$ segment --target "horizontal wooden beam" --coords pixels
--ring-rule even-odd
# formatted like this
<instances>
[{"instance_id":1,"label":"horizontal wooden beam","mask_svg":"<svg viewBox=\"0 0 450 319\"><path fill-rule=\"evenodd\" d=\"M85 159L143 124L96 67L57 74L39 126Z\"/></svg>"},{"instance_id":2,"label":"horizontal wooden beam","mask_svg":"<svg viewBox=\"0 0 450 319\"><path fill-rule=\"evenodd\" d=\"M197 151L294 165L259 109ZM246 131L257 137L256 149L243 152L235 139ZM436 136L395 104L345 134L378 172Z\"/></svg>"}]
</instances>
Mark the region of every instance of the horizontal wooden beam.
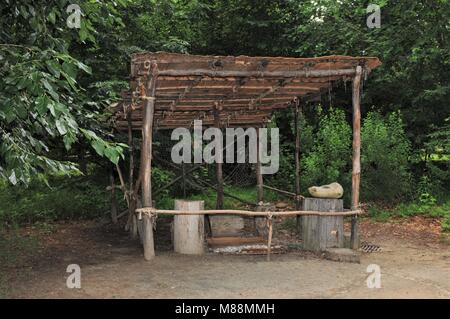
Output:
<instances>
[{"instance_id":1,"label":"horizontal wooden beam","mask_svg":"<svg viewBox=\"0 0 450 319\"><path fill-rule=\"evenodd\" d=\"M191 211L179 210L166 210L158 209L151 207L145 207L136 209L136 213L141 214L155 214L178 215L231 215L254 216L270 217L285 216L296 216L300 215L311 216L352 216L365 214L360 210L350 210L342 212L331 212L309 211L298 210L296 211L285 211L281 212L277 211L266 211L262 212L242 210L195 210Z\"/></svg>"},{"instance_id":2,"label":"horizontal wooden beam","mask_svg":"<svg viewBox=\"0 0 450 319\"><path fill-rule=\"evenodd\" d=\"M159 71L159 75L166 76L199 76L222 77L249 77L268 78L273 77L280 78L303 77L316 77L339 76L353 76L355 73L355 69L342 69L320 70L309 70L287 71L256 71L222 70L200 69L187 69L183 70L179 69L168 69ZM145 76L146 72L138 75Z\"/></svg>"}]
</instances>

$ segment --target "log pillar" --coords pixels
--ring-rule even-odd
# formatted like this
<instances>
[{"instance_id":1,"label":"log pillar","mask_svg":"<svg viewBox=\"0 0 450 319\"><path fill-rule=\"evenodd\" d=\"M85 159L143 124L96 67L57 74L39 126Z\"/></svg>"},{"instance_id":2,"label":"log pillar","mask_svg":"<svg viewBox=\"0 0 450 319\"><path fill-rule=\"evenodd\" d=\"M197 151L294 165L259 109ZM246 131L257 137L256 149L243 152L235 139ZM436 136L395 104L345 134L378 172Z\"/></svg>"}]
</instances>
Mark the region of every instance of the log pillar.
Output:
<instances>
[{"instance_id":1,"label":"log pillar","mask_svg":"<svg viewBox=\"0 0 450 319\"><path fill-rule=\"evenodd\" d=\"M201 255L205 253L205 248L204 244L205 236L204 215L175 215L173 223L173 243L175 252L183 254L188 254ZM204 201L195 201L175 200L175 210L189 211L192 210L196 211L204 209Z\"/></svg>"},{"instance_id":2,"label":"log pillar","mask_svg":"<svg viewBox=\"0 0 450 319\"><path fill-rule=\"evenodd\" d=\"M142 133L143 137L141 151L141 167L140 171L141 175L142 199L142 207L152 207L151 171L152 155L152 143L153 123L155 99L156 84L158 73L157 64L153 61L150 66L150 68L145 89L146 96L142 97L146 102L143 112L143 122ZM153 218L147 214L143 216L143 237L144 257L146 260L150 260L155 257L153 231Z\"/></svg>"},{"instance_id":3,"label":"log pillar","mask_svg":"<svg viewBox=\"0 0 450 319\"><path fill-rule=\"evenodd\" d=\"M344 223L343 216L323 216L308 215L304 216L301 216L302 222L302 233L303 249L314 251L323 251L329 248L340 248L344 247ZM344 211L343 206L343 199L305 198L304 198L303 203L303 210L308 211L333 212L340 212Z\"/></svg>"},{"instance_id":4,"label":"log pillar","mask_svg":"<svg viewBox=\"0 0 450 319\"><path fill-rule=\"evenodd\" d=\"M352 182L351 205L351 209L355 210L359 208L360 180L360 174L361 170L360 159L361 137L361 122L360 99L360 87L362 72L362 67L357 65L356 74L353 80L352 87L353 122L352 160ZM357 215L352 217L351 236L350 244L352 249L359 249L358 219Z\"/></svg>"},{"instance_id":5,"label":"log pillar","mask_svg":"<svg viewBox=\"0 0 450 319\"><path fill-rule=\"evenodd\" d=\"M300 134L299 119L301 110L300 107L300 102L298 97L295 102L294 118L295 140L295 193L296 195L295 200L295 204L296 210L301 210L301 204L299 194L300 196ZM300 216L296 216L296 223L298 232L301 232L301 220Z\"/></svg>"}]
</instances>

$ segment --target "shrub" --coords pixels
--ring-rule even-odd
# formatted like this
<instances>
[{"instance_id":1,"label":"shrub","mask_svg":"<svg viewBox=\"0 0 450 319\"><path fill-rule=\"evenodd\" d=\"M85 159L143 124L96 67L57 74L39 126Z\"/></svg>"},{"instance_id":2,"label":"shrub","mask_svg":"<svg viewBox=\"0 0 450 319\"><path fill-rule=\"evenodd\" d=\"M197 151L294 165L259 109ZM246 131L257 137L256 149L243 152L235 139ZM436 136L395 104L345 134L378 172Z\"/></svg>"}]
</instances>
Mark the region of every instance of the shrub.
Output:
<instances>
[{"instance_id":1,"label":"shrub","mask_svg":"<svg viewBox=\"0 0 450 319\"><path fill-rule=\"evenodd\" d=\"M61 176L48 176L49 186L44 182L36 179L32 181L27 188L21 188L5 184L0 184L0 221L0 225L6 225L32 223L39 221L49 221L69 219L87 219L101 216L109 213L110 207L110 194L106 189L106 172L104 180L98 180L93 176L86 177L82 176L71 177Z\"/></svg>"},{"instance_id":2,"label":"shrub","mask_svg":"<svg viewBox=\"0 0 450 319\"><path fill-rule=\"evenodd\" d=\"M419 163L424 164L425 171L424 174L421 178L421 188L417 190L418 194L419 194L425 191L437 196L441 200L446 200L448 196L448 187L445 186L450 184L450 117L445 119L444 125L440 127L435 127L432 133L427 136L427 140L424 148L420 153L418 160Z\"/></svg>"},{"instance_id":3,"label":"shrub","mask_svg":"<svg viewBox=\"0 0 450 319\"><path fill-rule=\"evenodd\" d=\"M411 150L410 143L406 136L403 123L399 113L395 112L390 114L386 117L382 117L379 113L373 112L369 112L363 122L361 137L362 141L361 150L362 161L361 184L362 189L361 194L363 200L368 201L380 200L390 202L403 198L411 191L411 176L408 162Z\"/></svg>"},{"instance_id":4,"label":"shrub","mask_svg":"<svg viewBox=\"0 0 450 319\"><path fill-rule=\"evenodd\" d=\"M320 120L318 129L315 135L315 142L310 152L303 155L301 160L302 172L302 189L308 188L309 186L326 184L337 181L343 185L347 190L350 183L350 176L348 172L348 168L351 156L351 129L346 120L344 112L338 109L332 109Z\"/></svg>"}]
</instances>

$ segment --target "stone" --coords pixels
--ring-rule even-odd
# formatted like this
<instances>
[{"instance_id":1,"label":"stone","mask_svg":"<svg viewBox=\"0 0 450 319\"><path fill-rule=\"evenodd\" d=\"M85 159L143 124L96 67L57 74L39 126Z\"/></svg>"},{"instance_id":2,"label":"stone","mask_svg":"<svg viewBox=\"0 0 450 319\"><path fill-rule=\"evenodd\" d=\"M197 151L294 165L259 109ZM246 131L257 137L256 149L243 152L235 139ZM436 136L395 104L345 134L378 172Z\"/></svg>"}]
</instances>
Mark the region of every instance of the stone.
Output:
<instances>
[{"instance_id":1,"label":"stone","mask_svg":"<svg viewBox=\"0 0 450 319\"><path fill-rule=\"evenodd\" d=\"M339 183L335 182L330 184L321 186L313 186L308 188L308 190L311 195L312 196L316 198L328 198L337 199L342 197L344 192L343 188Z\"/></svg>"}]
</instances>

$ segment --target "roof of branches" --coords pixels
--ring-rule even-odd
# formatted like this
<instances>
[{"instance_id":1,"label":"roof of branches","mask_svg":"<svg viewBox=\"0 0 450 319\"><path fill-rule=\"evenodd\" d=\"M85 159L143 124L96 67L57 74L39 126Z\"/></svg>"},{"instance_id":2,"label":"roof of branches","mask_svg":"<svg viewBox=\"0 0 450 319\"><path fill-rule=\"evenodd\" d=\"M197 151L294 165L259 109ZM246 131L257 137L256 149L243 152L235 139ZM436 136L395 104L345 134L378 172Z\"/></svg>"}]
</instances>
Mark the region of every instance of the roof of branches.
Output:
<instances>
[{"instance_id":1,"label":"roof of branches","mask_svg":"<svg viewBox=\"0 0 450 319\"><path fill-rule=\"evenodd\" d=\"M128 126L127 115L131 115L132 129L140 129L142 125L143 108L146 102L142 90L148 78L150 65L157 65L157 72L155 98L154 129L170 129L180 127L191 128L194 120L202 120L203 126L242 127L256 127L263 126L269 121L274 110L287 108L297 99L304 101L316 99L336 82L352 80L359 64L366 75L381 64L377 57L328 56L313 58L207 56L191 55L158 52L156 53L140 53L133 56L131 66L131 91L123 93L123 101L115 106L115 127L120 130L126 130Z\"/></svg>"}]
</instances>

